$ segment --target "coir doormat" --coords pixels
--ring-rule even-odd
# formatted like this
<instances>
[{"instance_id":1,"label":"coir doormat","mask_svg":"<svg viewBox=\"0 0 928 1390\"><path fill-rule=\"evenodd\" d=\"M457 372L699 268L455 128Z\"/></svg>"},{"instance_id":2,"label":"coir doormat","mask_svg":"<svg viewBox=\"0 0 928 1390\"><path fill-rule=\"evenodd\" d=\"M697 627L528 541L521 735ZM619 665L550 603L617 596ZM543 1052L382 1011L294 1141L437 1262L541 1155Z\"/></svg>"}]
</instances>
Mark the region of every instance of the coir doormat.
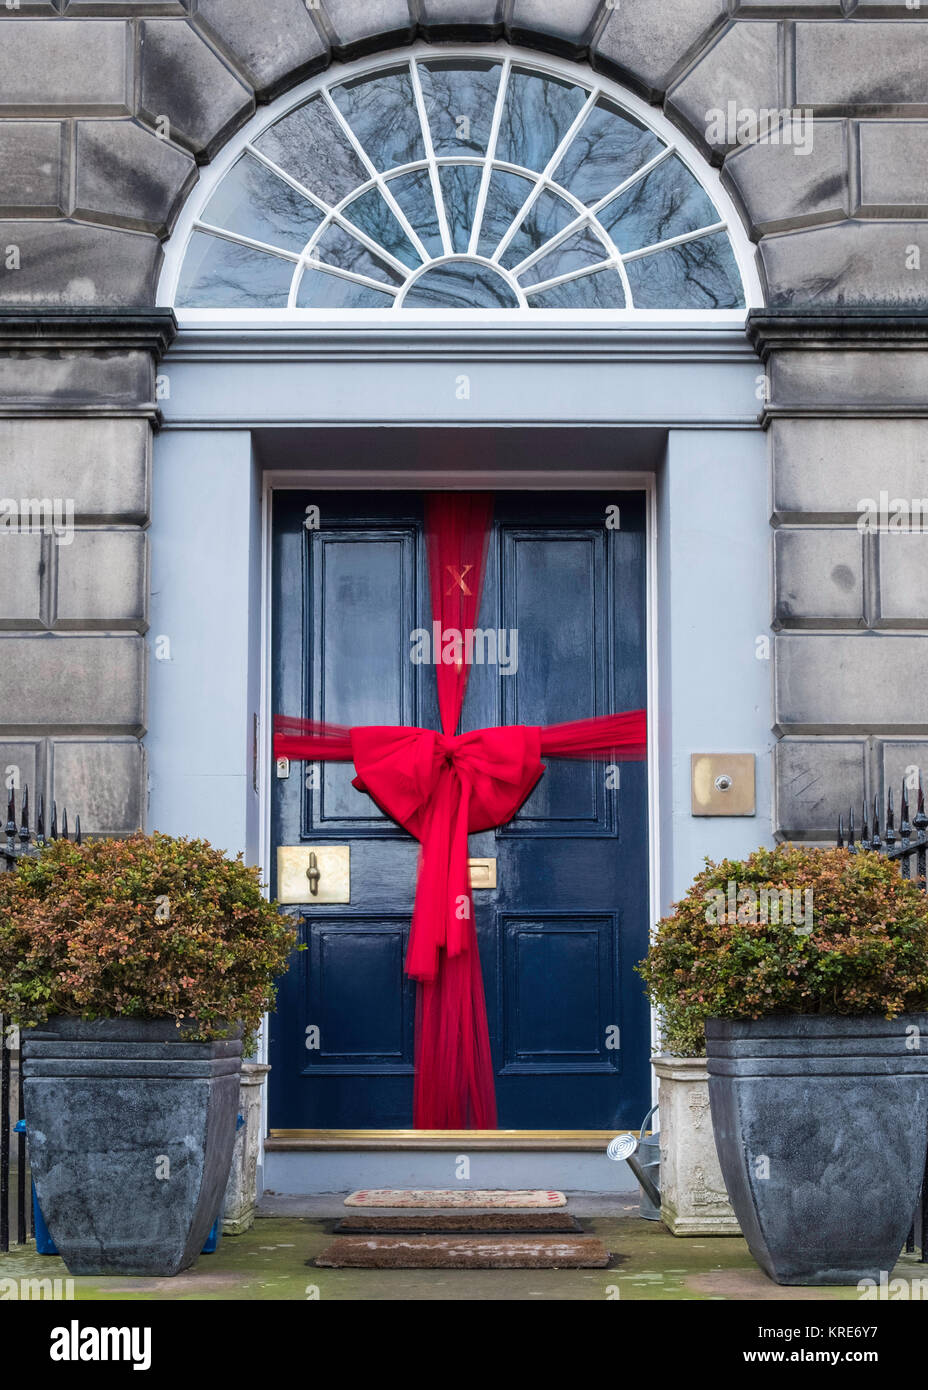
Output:
<instances>
[{"instance_id":1,"label":"coir doormat","mask_svg":"<svg viewBox=\"0 0 928 1390\"><path fill-rule=\"evenodd\" d=\"M577 1218L561 1211L500 1211L482 1212L424 1211L418 1214L354 1214L341 1219L334 1228L337 1235L360 1234L380 1235L417 1234L582 1234L583 1228Z\"/></svg>"},{"instance_id":2,"label":"coir doormat","mask_svg":"<svg viewBox=\"0 0 928 1390\"><path fill-rule=\"evenodd\" d=\"M445 1190L413 1189L404 1190L372 1189L353 1192L345 1198L345 1205L351 1207L390 1208L503 1209L548 1209L567 1206L567 1199L563 1192L539 1190L469 1190L465 1189Z\"/></svg>"},{"instance_id":3,"label":"coir doormat","mask_svg":"<svg viewBox=\"0 0 928 1390\"><path fill-rule=\"evenodd\" d=\"M610 1263L610 1254L600 1240L594 1237L519 1236L461 1237L415 1236L349 1236L335 1240L316 1260L316 1266L327 1268L392 1269L559 1269L604 1268Z\"/></svg>"}]
</instances>

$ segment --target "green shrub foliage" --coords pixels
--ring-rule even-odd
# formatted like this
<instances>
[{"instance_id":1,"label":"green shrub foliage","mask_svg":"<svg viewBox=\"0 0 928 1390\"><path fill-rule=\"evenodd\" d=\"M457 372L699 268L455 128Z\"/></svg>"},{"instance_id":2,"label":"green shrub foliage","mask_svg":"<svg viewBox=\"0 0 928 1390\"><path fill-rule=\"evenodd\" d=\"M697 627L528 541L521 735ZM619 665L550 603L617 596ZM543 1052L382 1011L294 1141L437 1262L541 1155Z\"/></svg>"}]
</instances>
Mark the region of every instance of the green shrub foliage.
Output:
<instances>
[{"instance_id":1,"label":"green shrub foliage","mask_svg":"<svg viewBox=\"0 0 928 1390\"><path fill-rule=\"evenodd\" d=\"M207 842L138 834L124 840L97 840L81 846L61 840L49 843L37 857L21 860L15 872L0 874L0 1012L26 1028L57 1014L90 1020L115 1017L175 1019L193 1041L223 1037L240 1024L250 1045L265 1011L275 1004L274 981L285 969L296 938L290 922L262 896L258 869L224 855Z\"/></svg>"},{"instance_id":2,"label":"green shrub foliage","mask_svg":"<svg viewBox=\"0 0 928 1390\"><path fill-rule=\"evenodd\" d=\"M898 864L875 853L781 845L773 849L759 849L744 861L706 862L685 897L660 924L648 956L638 968L661 1015L665 1049L679 1055L701 1055L705 1051L704 1022L707 1018L754 1019L771 1014L895 1015L928 1009L928 896L914 883L902 878Z\"/></svg>"}]
</instances>

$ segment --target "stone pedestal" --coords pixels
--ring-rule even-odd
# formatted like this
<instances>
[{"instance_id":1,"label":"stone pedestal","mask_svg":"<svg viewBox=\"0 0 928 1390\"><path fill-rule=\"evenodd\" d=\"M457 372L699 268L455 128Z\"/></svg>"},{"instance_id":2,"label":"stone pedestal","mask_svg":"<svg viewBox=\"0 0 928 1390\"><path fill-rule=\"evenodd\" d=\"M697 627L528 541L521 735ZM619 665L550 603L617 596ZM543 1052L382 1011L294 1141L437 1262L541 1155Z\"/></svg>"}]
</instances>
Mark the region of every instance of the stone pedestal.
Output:
<instances>
[{"instance_id":1,"label":"stone pedestal","mask_svg":"<svg viewBox=\"0 0 928 1390\"><path fill-rule=\"evenodd\" d=\"M709 1105L707 1064L705 1057L690 1058L661 1054L651 1059L659 1084L662 1219L673 1234L679 1236L740 1235L741 1231L729 1202L716 1151Z\"/></svg>"},{"instance_id":2,"label":"stone pedestal","mask_svg":"<svg viewBox=\"0 0 928 1390\"><path fill-rule=\"evenodd\" d=\"M238 1130L226 1194L222 1230L225 1235L242 1234L251 1228L255 1221L257 1169L261 1132L261 1089L270 1067L265 1064L245 1063L242 1069L239 1113L244 1117L245 1124Z\"/></svg>"}]
</instances>

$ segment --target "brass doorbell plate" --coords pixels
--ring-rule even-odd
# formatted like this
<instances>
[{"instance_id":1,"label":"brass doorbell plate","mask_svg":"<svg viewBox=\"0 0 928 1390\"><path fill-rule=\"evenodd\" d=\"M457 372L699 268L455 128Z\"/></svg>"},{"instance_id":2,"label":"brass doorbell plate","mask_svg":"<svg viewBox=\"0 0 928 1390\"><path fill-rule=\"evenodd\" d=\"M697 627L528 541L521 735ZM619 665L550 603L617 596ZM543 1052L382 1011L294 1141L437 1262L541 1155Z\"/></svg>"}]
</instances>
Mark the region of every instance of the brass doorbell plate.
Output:
<instances>
[{"instance_id":1,"label":"brass doorbell plate","mask_svg":"<svg viewBox=\"0 0 928 1390\"><path fill-rule=\"evenodd\" d=\"M692 816L751 816L756 815L755 754L691 754L692 804Z\"/></svg>"}]
</instances>

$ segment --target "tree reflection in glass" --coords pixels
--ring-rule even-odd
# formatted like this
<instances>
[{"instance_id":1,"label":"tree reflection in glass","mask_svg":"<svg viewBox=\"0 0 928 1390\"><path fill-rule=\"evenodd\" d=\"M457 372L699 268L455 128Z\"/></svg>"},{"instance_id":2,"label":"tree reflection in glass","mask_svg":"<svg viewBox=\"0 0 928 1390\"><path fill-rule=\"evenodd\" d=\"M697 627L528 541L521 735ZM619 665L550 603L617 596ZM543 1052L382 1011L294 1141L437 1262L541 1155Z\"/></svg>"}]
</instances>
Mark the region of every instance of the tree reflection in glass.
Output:
<instances>
[{"instance_id":1,"label":"tree reflection in glass","mask_svg":"<svg viewBox=\"0 0 928 1390\"><path fill-rule=\"evenodd\" d=\"M597 84L479 51L467 56L417 55L347 79L335 72L325 87L273 122L246 147L212 192L187 246L175 298L183 308L426 308L728 309L746 304L742 279L723 216L684 157Z\"/></svg>"}]
</instances>

